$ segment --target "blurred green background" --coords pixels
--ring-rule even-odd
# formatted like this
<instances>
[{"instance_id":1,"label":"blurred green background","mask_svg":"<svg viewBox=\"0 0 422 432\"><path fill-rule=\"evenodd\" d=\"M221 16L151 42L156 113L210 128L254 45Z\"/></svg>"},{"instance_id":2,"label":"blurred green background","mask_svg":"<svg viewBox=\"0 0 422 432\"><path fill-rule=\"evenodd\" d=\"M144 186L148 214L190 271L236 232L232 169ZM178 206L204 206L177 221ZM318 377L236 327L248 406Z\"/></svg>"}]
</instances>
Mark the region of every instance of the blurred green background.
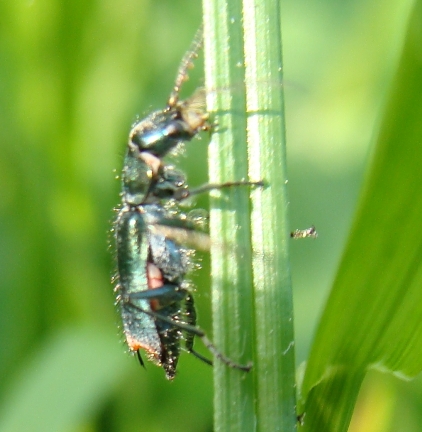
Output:
<instances>
[{"instance_id":1,"label":"blurred green background","mask_svg":"<svg viewBox=\"0 0 422 432\"><path fill-rule=\"evenodd\" d=\"M129 127L136 117L165 106L179 63L201 21L201 3L193 0L35 1L0 2L0 334L0 431L212 431L212 369L188 355L181 355L178 376L172 384L166 381L162 370L148 363L146 372L124 350L110 279L114 268L109 231L119 199L119 183L115 178L121 168ZM411 4L410 0L390 2L388 7L380 0L360 0L334 1L286 0L282 3L288 150L292 229L316 225L320 236L317 240L291 242L298 365L306 359L313 334L345 243L374 135L396 66ZM373 371L366 379L350 431L420 431L422 406L422 379L407 384ZM186 157L177 158L193 186L206 182L207 135L187 146ZM209 265L207 256L203 257L203 269L192 276L196 284L200 326L210 330ZM202 81L201 60L184 89L186 95ZM199 198L198 206L207 206L206 196ZM271 83L277 92L281 83Z\"/></svg>"}]
</instances>

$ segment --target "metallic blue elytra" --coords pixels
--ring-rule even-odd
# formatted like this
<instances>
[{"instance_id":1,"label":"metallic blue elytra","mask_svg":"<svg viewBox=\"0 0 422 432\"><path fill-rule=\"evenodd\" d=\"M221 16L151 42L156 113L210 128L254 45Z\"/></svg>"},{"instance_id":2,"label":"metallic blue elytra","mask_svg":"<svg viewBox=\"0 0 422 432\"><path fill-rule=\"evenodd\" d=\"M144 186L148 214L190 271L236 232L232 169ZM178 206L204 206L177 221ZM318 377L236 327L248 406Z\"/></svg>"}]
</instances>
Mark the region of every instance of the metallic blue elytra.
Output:
<instances>
[{"instance_id":1,"label":"metallic blue elytra","mask_svg":"<svg viewBox=\"0 0 422 432\"><path fill-rule=\"evenodd\" d=\"M115 224L115 232L119 283L117 284L118 299L120 306L123 325L123 331L130 350L135 351L139 349L144 349L158 361L161 348L160 338L157 332L154 318L140 311L140 309L151 310L150 302L146 299L138 299L135 305L125 299L135 293L143 292L148 290L148 276L147 261L149 253L149 247L145 222L142 216L135 210L120 211Z\"/></svg>"},{"instance_id":2,"label":"metallic blue elytra","mask_svg":"<svg viewBox=\"0 0 422 432\"><path fill-rule=\"evenodd\" d=\"M164 368L168 379L174 378L180 350L181 330L175 324L183 318L185 308L183 302L188 292L183 287L183 280L190 266L190 262L184 249L158 232L154 232L157 223L165 221L165 209L155 204L147 204L134 209L129 207L122 208L115 223L118 276L119 281L116 289L122 317L123 330L129 350L135 352L141 349L146 351L149 359ZM155 313L169 318L171 322L164 322L156 318ZM188 324L195 325L195 321L190 320Z\"/></svg>"}]
</instances>

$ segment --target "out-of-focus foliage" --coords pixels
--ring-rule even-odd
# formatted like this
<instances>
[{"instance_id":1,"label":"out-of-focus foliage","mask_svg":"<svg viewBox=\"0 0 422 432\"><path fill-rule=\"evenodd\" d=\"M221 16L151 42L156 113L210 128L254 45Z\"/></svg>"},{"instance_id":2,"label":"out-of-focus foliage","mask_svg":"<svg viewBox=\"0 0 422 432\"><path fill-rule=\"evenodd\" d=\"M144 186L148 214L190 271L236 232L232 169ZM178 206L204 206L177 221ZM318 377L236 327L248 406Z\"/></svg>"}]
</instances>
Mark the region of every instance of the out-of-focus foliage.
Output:
<instances>
[{"instance_id":1,"label":"out-of-focus foliage","mask_svg":"<svg viewBox=\"0 0 422 432\"><path fill-rule=\"evenodd\" d=\"M117 326L119 322L110 278L114 271L109 232L119 198L119 183L115 178L121 166L129 129L136 116L165 105L180 60L201 20L199 3L193 9L190 1L101 1L9 1L0 5L0 127L1 147L0 170L0 266L2 299L0 305L0 431L139 430L140 425L148 431L176 430L208 430L211 426L211 369L186 356L181 359L179 377L172 385L165 380L163 371L148 363L146 372L127 354ZM203 327L209 326L209 314L204 311ZM203 139L204 170L206 165L206 143Z\"/></svg>"},{"instance_id":2,"label":"out-of-focus foliage","mask_svg":"<svg viewBox=\"0 0 422 432\"><path fill-rule=\"evenodd\" d=\"M331 293L318 330L306 371L302 388L303 410L309 418L303 430L346 431L354 403L367 370L372 368L393 372L399 376L411 378L422 371L422 329L421 325L422 305L422 230L419 223L422 210L422 195L417 192L422 189L422 125L421 121L422 111L422 50L421 46L422 22L422 2L418 1L412 12L397 73L384 111L371 166L365 185L356 219Z\"/></svg>"},{"instance_id":3,"label":"out-of-focus foliage","mask_svg":"<svg viewBox=\"0 0 422 432\"><path fill-rule=\"evenodd\" d=\"M121 165L129 127L135 116L163 106L169 93L178 64L200 22L200 3L189 0L58 1L20 0L0 3L0 269L2 298L0 308L0 431L200 431L212 430L211 369L187 355L181 355L179 374L173 384L165 381L163 371L148 363L146 372L123 349L110 279L113 272L108 233L114 214L111 210L118 202L119 184L115 177ZM334 274L352 217L370 138L382 108L398 57L410 1L402 0L385 7L385 2L356 0L315 2L286 0L283 5L283 32L292 229L316 224L320 239L293 243L293 279L295 290L297 361L306 359L315 324ZM410 387L375 374L365 385L363 397L358 406L360 415L379 413L402 428L386 427L382 430L418 431L421 387L416 381ZM185 168L193 185L206 181L206 136L188 146L187 157L177 162ZM197 296L200 326L210 329L207 259L202 270L193 276L198 286ZM199 67L194 70L186 92L193 89L202 75Z\"/></svg>"}]
</instances>

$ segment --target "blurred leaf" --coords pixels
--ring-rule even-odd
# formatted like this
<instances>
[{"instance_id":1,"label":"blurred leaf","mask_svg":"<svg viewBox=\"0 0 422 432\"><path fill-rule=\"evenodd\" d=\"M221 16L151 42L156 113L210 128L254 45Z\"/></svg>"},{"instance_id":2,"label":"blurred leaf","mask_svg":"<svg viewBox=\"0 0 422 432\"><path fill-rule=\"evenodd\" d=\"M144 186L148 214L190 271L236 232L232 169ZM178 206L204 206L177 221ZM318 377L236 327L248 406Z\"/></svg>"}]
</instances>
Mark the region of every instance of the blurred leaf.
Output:
<instances>
[{"instance_id":1,"label":"blurred leaf","mask_svg":"<svg viewBox=\"0 0 422 432\"><path fill-rule=\"evenodd\" d=\"M68 431L78 426L96 411L115 390L127 369L123 367L125 358L112 335L86 328L71 328L57 333L40 348L38 353L22 371L6 394L7 399L3 405L0 415L0 431L9 432Z\"/></svg>"},{"instance_id":2,"label":"blurred leaf","mask_svg":"<svg viewBox=\"0 0 422 432\"><path fill-rule=\"evenodd\" d=\"M347 429L360 386L368 368L375 367L405 377L413 377L422 370L422 243L422 226L420 222L422 211L422 93L422 1L417 1L409 25L403 53L391 96L388 102L378 138L372 166L364 189L358 214L329 299L317 333L305 375L301 394L302 410L305 414L303 431L343 431Z\"/></svg>"}]
</instances>

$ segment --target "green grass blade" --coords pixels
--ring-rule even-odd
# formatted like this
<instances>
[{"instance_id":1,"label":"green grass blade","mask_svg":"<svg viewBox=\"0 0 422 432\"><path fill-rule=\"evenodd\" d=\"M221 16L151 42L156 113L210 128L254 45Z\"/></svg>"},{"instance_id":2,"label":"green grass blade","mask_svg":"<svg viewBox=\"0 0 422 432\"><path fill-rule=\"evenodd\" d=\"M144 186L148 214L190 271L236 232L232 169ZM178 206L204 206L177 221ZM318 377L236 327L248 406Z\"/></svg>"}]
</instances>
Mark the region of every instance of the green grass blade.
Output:
<instances>
[{"instance_id":1,"label":"green grass blade","mask_svg":"<svg viewBox=\"0 0 422 432\"><path fill-rule=\"evenodd\" d=\"M360 385L367 369L373 367L392 372L400 376L413 377L422 370L422 326L420 318L422 314L422 227L419 220L422 210L422 148L421 144L422 130L422 50L420 42L420 30L422 26L422 2L417 1L409 26L403 53L382 123L372 164L349 241L315 339L302 388L302 401L304 405L306 431L346 431Z\"/></svg>"},{"instance_id":2,"label":"green grass blade","mask_svg":"<svg viewBox=\"0 0 422 432\"><path fill-rule=\"evenodd\" d=\"M270 88L268 83L282 82L281 37L279 2L262 0L251 2L204 1L206 87L226 89L209 98L210 109L216 113L220 130L214 135L210 150L210 176L212 183L247 178L248 173L251 180L265 180L269 187L265 189L255 189L252 193L252 232L249 231L249 203L246 189L224 192L223 199L214 202L214 210L211 216L211 236L219 242L212 259L213 286L214 334L216 342L232 359L246 361L251 358L253 340L254 344L254 371L248 376L244 376L219 364L215 366L215 430L294 430L296 426L293 317L288 247L285 141L283 95L280 87ZM221 244L233 251L233 241L236 245L236 254L222 253ZM252 266L254 270L254 290L252 291ZM238 90L244 81L243 91Z\"/></svg>"},{"instance_id":3,"label":"green grass blade","mask_svg":"<svg viewBox=\"0 0 422 432\"><path fill-rule=\"evenodd\" d=\"M250 177L265 179L269 186L266 190L256 190L253 195L252 236L254 250L264 254L254 254L255 312L256 349L257 415L260 431L278 430L288 431L296 428L295 393L295 368L292 291L290 275L289 252L289 230L287 214L288 200L287 189L286 154L283 93L280 86L261 85L266 82L275 83L282 83L281 11L279 1L267 0L259 2L245 1L244 8L246 80Z\"/></svg>"},{"instance_id":4,"label":"green grass blade","mask_svg":"<svg viewBox=\"0 0 422 432\"><path fill-rule=\"evenodd\" d=\"M209 173L211 183L221 183L225 181L245 179L248 173L248 165L246 139L245 93L241 88L244 78L242 28L240 19L241 13L241 1L204 1L204 7L206 84L208 88L224 89L209 95L208 108L215 113L215 119L218 123L218 129L214 135L209 149L210 159ZM212 291L213 295L214 339L218 348L235 361L246 363L253 359L252 268L250 246L250 225L249 188L235 188L221 192L221 199L212 199L211 224L210 229L212 238L217 240L212 251ZM228 368L219 361L214 361L214 419L216 431L255 431L254 408L253 373L248 374ZM229 20L234 17L236 22L232 24Z\"/></svg>"}]
</instances>

